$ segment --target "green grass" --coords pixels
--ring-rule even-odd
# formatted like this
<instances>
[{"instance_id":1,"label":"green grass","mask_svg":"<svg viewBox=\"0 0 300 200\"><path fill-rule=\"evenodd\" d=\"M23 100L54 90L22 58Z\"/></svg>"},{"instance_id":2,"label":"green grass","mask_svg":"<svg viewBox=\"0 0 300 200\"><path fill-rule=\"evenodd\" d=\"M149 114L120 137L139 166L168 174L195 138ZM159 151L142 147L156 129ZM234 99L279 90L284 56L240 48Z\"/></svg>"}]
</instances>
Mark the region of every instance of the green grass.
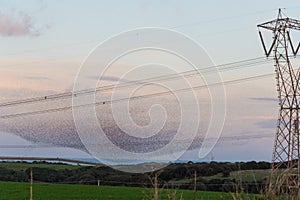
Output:
<instances>
[{"instance_id":1,"label":"green grass","mask_svg":"<svg viewBox=\"0 0 300 200\"><path fill-rule=\"evenodd\" d=\"M19 162L21 163L15 162L0 162L0 167L5 167L3 168L11 169L17 171L25 170L31 167L48 168L56 170L71 169L73 169L81 167L81 166L74 165L58 164L52 163L54 164L44 163L25 163Z\"/></svg>"},{"instance_id":2,"label":"green grass","mask_svg":"<svg viewBox=\"0 0 300 200\"><path fill-rule=\"evenodd\" d=\"M261 181L266 178L268 178L270 174L270 170L241 170L243 171L239 171L231 172L230 177L232 178L239 179L243 181L253 182L257 181Z\"/></svg>"},{"instance_id":3,"label":"green grass","mask_svg":"<svg viewBox=\"0 0 300 200\"><path fill-rule=\"evenodd\" d=\"M34 183L33 188L33 199L36 200L48 199L63 200L69 199L76 200L94 200L98 199L105 200L132 200L151 199L152 189L145 188L131 187L109 186L105 186L81 185L59 184L46 184ZM22 200L29 199L29 183L1 182L0 183L0 199L18 200ZM198 191L197 194L197 199L202 200L228 200L232 199L232 195L230 193L210 192L206 192ZM185 190L176 190L177 199L180 199L181 193L184 200L193 199L194 194L193 191ZM173 191L164 190L160 190L161 194L160 199L168 199L168 195ZM252 195L250 199L254 199L254 195Z\"/></svg>"},{"instance_id":4,"label":"green grass","mask_svg":"<svg viewBox=\"0 0 300 200\"><path fill-rule=\"evenodd\" d=\"M263 181L266 178L268 178L270 171L268 170L243 170L239 171L234 171L230 173L230 176L226 177L224 177L222 173L217 174L212 176L200 176L196 177L199 179L202 178L206 180L219 179L228 179L233 180L233 179L241 181L242 183L245 182L249 182L254 183ZM188 178L184 179L178 180L173 180L174 183L181 184L187 184L193 181L193 178Z\"/></svg>"},{"instance_id":5,"label":"green grass","mask_svg":"<svg viewBox=\"0 0 300 200\"><path fill-rule=\"evenodd\" d=\"M201 177L208 180L215 179L237 179L242 181L243 182L250 182L261 181L269 176L270 172L269 170L242 170L238 171L235 171L231 172L229 177L223 177L223 174L221 173L211 176L203 177Z\"/></svg>"}]
</instances>

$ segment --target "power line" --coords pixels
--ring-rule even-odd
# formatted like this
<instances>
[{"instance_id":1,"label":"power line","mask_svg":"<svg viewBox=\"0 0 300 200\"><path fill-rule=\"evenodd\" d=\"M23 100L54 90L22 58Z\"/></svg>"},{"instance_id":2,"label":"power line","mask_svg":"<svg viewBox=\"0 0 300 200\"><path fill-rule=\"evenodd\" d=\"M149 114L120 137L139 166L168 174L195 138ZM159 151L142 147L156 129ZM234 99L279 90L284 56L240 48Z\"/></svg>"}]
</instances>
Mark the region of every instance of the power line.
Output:
<instances>
[{"instance_id":1,"label":"power line","mask_svg":"<svg viewBox=\"0 0 300 200\"><path fill-rule=\"evenodd\" d=\"M245 81L255 80L259 79L268 78L274 76L275 73L269 73L267 74L266 74L254 76L223 82L214 83L209 85L202 85L189 88L178 89L176 90L150 94L145 95L135 96L128 98L123 98L114 100L97 102L93 103L74 106L66 106L58 108L42 110L36 111L19 113L15 114L4 115L0 116L0 119L5 119L19 117L24 116L41 114L57 112L62 111L69 110L73 108L79 108L83 107L92 106L103 105L109 103L115 103L128 100L135 100L143 98L147 98L165 95L168 94L172 94L175 92L181 92L188 91L192 89L196 89L194 90L205 88L212 86L223 85L233 84Z\"/></svg>"},{"instance_id":2,"label":"power line","mask_svg":"<svg viewBox=\"0 0 300 200\"><path fill-rule=\"evenodd\" d=\"M204 23L220 22L221 21L240 18L244 16L248 16L260 14L264 14L269 11L274 11L274 9L266 9L268 10L263 10L252 12L246 13L239 15L232 16L219 18L215 18L207 20L197 21L192 23L186 24L188 23L179 25L176 26L171 27L173 28L177 28L189 26L193 26L198 25Z\"/></svg>"},{"instance_id":3,"label":"power line","mask_svg":"<svg viewBox=\"0 0 300 200\"><path fill-rule=\"evenodd\" d=\"M190 77L195 75L199 75L199 73L209 73L214 72L217 70L221 71L225 71L232 70L244 67L249 67L254 65L266 63L270 61L265 59L264 57L258 57L256 58L248 59L229 63L213 66L208 67L197 70L192 70L175 74L165 75L132 81L117 85L113 84L113 85L104 86L91 89L86 89L78 91L72 92L67 92L31 98L21 100L13 101L2 103L0 103L0 107L12 106L22 104L39 102L41 101L45 102L50 100L54 100L62 98L75 97L78 95L82 95L91 94L91 93L105 91L117 88L121 88L128 87L138 84L150 82L161 81L167 81L176 79L184 77Z\"/></svg>"}]
</instances>

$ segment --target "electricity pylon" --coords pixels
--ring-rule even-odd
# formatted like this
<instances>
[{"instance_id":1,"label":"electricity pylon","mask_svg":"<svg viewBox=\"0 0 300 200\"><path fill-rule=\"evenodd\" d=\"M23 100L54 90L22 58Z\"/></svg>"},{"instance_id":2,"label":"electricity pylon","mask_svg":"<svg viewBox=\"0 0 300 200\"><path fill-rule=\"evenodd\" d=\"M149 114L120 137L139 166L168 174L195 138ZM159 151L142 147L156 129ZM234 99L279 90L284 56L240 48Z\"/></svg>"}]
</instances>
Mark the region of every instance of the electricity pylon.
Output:
<instances>
[{"instance_id":1,"label":"electricity pylon","mask_svg":"<svg viewBox=\"0 0 300 200\"><path fill-rule=\"evenodd\" d=\"M290 35L291 31L300 31L300 20L292 19L284 16L280 8L277 19L257 25L259 29L266 29L273 32L273 39L270 49L266 48L261 31L258 32L261 40L264 51L267 57L273 52L279 102L279 112L273 152L272 167L268 187L266 188L269 195L268 199L273 199L275 195L284 196L290 199L300 199L300 165L299 154L300 156L299 127L300 99L300 69L293 68L289 58L296 56L300 46L300 42L296 48L294 48Z\"/></svg>"}]
</instances>

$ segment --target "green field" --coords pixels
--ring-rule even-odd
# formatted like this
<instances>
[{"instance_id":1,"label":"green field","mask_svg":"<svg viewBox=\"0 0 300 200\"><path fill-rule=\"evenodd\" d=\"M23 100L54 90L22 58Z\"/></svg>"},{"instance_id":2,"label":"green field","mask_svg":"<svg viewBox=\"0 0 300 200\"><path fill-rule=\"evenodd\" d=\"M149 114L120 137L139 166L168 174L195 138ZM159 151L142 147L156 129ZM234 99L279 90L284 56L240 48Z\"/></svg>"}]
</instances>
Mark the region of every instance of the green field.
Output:
<instances>
[{"instance_id":1,"label":"green field","mask_svg":"<svg viewBox=\"0 0 300 200\"><path fill-rule=\"evenodd\" d=\"M268 170L242 170L238 171L234 171L230 173L230 176L226 177L223 176L222 173L217 174L217 175L205 177L202 177L209 180L210 179L235 179L240 180L244 182L245 181L253 181L251 182L261 181L268 177L270 173L270 171Z\"/></svg>"},{"instance_id":2,"label":"green field","mask_svg":"<svg viewBox=\"0 0 300 200\"><path fill-rule=\"evenodd\" d=\"M126 199L132 200L151 199L152 189L145 188L129 187L109 186L105 186L81 185L59 184L46 184L34 183L33 188L33 199L36 200L47 199L64 200L68 199L77 200L97 200L95 199L103 200L119 200ZM18 200L22 200L29 199L29 183L1 182L0 183L0 199L11 200L15 199ZM232 194L228 193L210 192L197 192L197 199L202 200L227 200L232 199ZM194 195L193 191L187 190L176 190L176 199L180 199L182 194L182 199L187 199L185 200L193 199ZM160 190L160 199L169 199L168 195L172 196L173 191L164 189L166 190ZM250 196L252 197L248 199L254 199L254 196Z\"/></svg>"},{"instance_id":3,"label":"green field","mask_svg":"<svg viewBox=\"0 0 300 200\"><path fill-rule=\"evenodd\" d=\"M39 167L40 168L48 168L56 170L71 169L75 169L80 167L82 166L75 165L71 165L55 163L52 164L48 163L32 163L14 162L0 162L0 167L3 167L7 169L10 169L18 171L24 170L24 171L29 168Z\"/></svg>"},{"instance_id":4,"label":"green field","mask_svg":"<svg viewBox=\"0 0 300 200\"><path fill-rule=\"evenodd\" d=\"M201 179L201 178L206 180L219 179L227 179L234 180L232 179L239 180L243 183L244 182L248 182L255 183L258 181L262 181L267 178L268 178L270 171L268 170L242 170L238 171L232 171L228 177L224 177L222 173L217 174L212 176L197 176L197 179ZM186 178L188 179L183 179L175 181L173 182L180 184L184 184L193 181L193 178Z\"/></svg>"}]
</instances>

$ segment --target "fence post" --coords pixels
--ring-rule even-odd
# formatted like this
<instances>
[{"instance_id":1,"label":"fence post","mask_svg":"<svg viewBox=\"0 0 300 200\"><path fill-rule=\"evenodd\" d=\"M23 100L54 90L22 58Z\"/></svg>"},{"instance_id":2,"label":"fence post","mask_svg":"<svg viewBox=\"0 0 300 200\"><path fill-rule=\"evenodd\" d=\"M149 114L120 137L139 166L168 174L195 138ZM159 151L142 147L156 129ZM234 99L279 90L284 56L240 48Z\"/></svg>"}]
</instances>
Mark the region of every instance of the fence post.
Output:
<instances>
[{"instance_id":1,"label":"fence post","mask_svg":"<svg viewBox=\"0 0 300 200\"><path fill-rule=\"evenodd\" d=\"M33 198L33 175L32 168L30 168L30 200L34 199Z\"/></svg>"}]
</instances>

